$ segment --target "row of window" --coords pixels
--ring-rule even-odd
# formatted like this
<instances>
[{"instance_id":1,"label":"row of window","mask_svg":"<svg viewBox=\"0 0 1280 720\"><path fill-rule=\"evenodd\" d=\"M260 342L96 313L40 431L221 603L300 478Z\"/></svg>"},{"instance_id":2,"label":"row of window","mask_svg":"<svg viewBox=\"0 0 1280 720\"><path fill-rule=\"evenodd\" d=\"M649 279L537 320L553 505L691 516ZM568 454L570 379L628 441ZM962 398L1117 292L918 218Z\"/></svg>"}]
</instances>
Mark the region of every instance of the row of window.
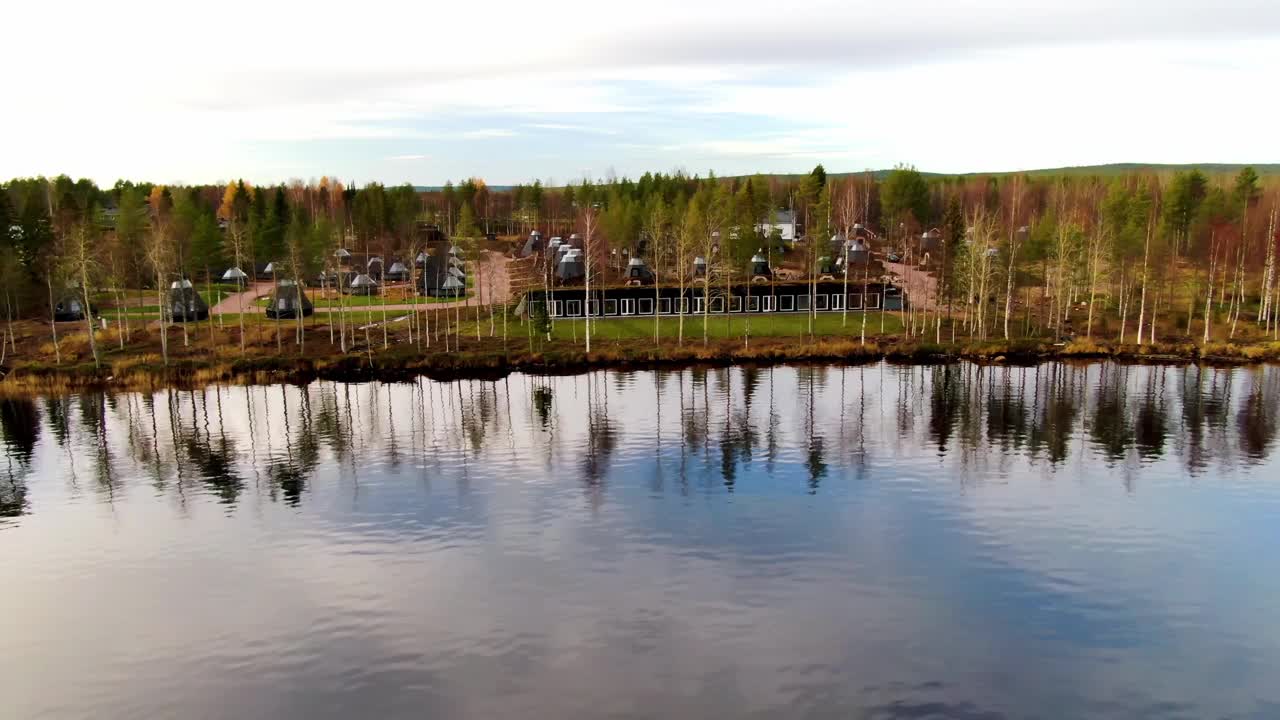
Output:
<instances>
[{"instance_id":1,"label":"row of window","mask_svg":"<svg viewBox=\"0 0 1280 720\"><path fill-rule=\"evenodd\" d=\"M748 312L800 312L810 310L811 295L754 295L749 297L735 296L729 297L729 312L743 312L744 301ZM603 314L600 307L601 301L594 299L587 302L591 316L615 316L654 315L655 298L603 299ZM813 308L819 311L844 310L847 302L849 310L862 310L865 296L867 309L880 309L880 293L852 293L846 296L839 294L820 294L812 296ZM658 298L659 314L702 314L706 309L703 297L679 298ZM553 317L577 317L582 315L582 300L550 300L548 313ZM725 309L725 297L711 297L709 313L723 313Z\"/></svg>"}]
</instances>

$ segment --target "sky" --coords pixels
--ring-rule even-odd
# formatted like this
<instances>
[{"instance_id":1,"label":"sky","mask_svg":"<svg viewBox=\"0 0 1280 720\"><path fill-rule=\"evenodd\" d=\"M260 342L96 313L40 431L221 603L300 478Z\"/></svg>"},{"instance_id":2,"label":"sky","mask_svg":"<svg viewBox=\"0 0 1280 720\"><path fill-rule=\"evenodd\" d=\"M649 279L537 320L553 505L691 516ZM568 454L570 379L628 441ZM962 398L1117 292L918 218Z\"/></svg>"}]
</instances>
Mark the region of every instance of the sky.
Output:
<instances>
[{"instance_id":1,"label":"sky","mask_svg":"<svg viewBox=\"0 0 1280 720\"><path fill-rule=\"evenodd\" d=\"M820 162L833 173L908 164L933 172L980 172L1119 162L1280 162L1280 99L1274 75L1280 64L1280 3L1273 0L1053 0L993 3L964 0L839 1L649 0L621 5L575 0L536 2L275 2L224 0L214 3L70 2L6 6L6 38L0 45L0 177L67 174L111 185L118 177L167 183L206 183L241 177L256 183L335 176L347 181L433 185L476 175L492 185L636 176L648 171L730 174L807 171Z\"/></svg>"}]
</instances>

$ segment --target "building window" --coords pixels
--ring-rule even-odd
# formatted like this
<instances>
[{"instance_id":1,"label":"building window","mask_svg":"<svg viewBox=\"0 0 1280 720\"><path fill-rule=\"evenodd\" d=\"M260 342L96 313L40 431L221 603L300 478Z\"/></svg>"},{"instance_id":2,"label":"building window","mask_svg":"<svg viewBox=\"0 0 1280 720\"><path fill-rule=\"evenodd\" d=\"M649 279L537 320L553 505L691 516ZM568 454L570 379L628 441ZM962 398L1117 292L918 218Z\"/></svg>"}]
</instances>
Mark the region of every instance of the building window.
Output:
<instances>
[{"instance_id":1,"label":"building window","mask_svg":"<svg viewBox=\"0 0 1280 720\"><path fill-rule=\"evenodd\" d=\"M561 305L561 301L556 301L554 300L549 302L549 315L552 317L560 317L562 308Z\"/></svg>"},{"instance_id":2,"label":"building window","mask_svg":"<svg viewBox=\"0 0 1280 720\"><path fill-rule=\"evenodd\" d=\"M730 301L730 312L742 312L742 296L733 296Z\"/></svg>"},{"instance_id":3,"label":"building window","mask_svg":"<svg viewBox=\"0 0 1280 720\"><path fill-rule=\"evenodd\" d=\"M880 308L880 295L877 293L869 293L867 296L867 308L872 309Z\"/></svg>"},{"instance_id":4,"label":"building window","mask_svg":"<svg viewBox=\"0 0 1280 720\"><path fill-rule=\"evenodd\" d=\"M748 304L748 312L758 312L760 308L760 296L750 296Z\"/></svg>"},{"instance_id":5,"label":"building window","mask_svg":"<svg viewBox=\"0 0 1280 720\"><path fill-rule=\"evenodd\" d=\"M617 315L618 313L617 300L613 299L607 299L604 301L605 315Z\"/></svg>"},{"instance_id":6,"label":"building window","mask_svg":"<svg viewBox=\"0 0 1280 720\"><path fill-rule=\"evenodd\" d=\"M639 314L646 315L653 314L653 299L649 298L641 298L639 301Z\"/></svg>"},{"instance_id":7,"label":"building window","mask_svg":"<svg viewBox=\"0 0 1280 720\"><path fill-rule=\"evenodd\" d=\"M785 312L789 312L794 310L795 300L794 296L785 295L779 297L779 310Z\"/></svg>"},{"instance_id":8,"label":"building window","mask_svg":"<svg viewBox=\"0 0 1280 720\"><path fill-rule=\"evenodd\" d=\"M704 312L705 303L704 298L699 296L694 298L694 312L700 314Z\"/></svg>"},{"instance_id":9,"label":"building window","mask_svg":"<svg viewBox=\"0 0 1280 720\"><path fill-rule=\"evenodd\" d=\"M831 304L830 308L833 310L842 310L844 306L844 296L840 294L831 294Z\"/></svg>"},{"instance_id":10,"label":"building window","mask_svg":"<svg viewBox=\"0 0 1280 720\"><path fill-rule=\"evenodd\" d=\"M808 311L810 307L810 297L807 295L796 296L796 310L801 311Z\"/></svg>"},{"instance_id":11,"label":"building window","mask_svg":"<svg viewBox=\"0 0 1280 720\"><path fill-rule=\"evenodd\" d=\"M819 311L827 310L827 295L823 294L819 294L813 297L815 302L814 308Z\"/></svg>"},{"instance_id":12,"label":"building window","mask_svg":"<svg viewBox=\"0 0 1280 720\"><path fill-rule=\"evenodd\" d=\"M567 302L566 315L572 317L581 316L581 300L571 300Z\"/></svg>"},{"instance_id":13,"label":"building window","mask_svg":"<svg viewBox=\"0 0 1280 720\"><path fill-rule=\"evenodd\" d=\"M848 307L854 310L858 310L862 308L862 296L859 294L851 293L848 297Z\"/></svg>"},{"instance_id":14,"label":"building window","mask_svg":"<svg viewBox=\"0 0 1280 720\"><path fill-rule=\"evenodd\" d=\"M591 316L597 316L600 314L599 309L599 303L596 299L592 299L588 301L587 307L588 309L588 314Z\"/></svg>"},{"instance_id":15,"label":"building window","mask_svg":"<svg viewBox=\"0 0 1280 720\"><path fill-rule=\"evenodd\" d=\"M711 302L710 311L714 313L724 313L724 297L712 297Z\"/></svg>"},{"instance_id":16,"label":"building window","mask_svg":"<svg viewBox=\"0 0 1280 720\"><path fill-rule=\"evenodd\" d=\"M660 298L660 314L668 315L672 313L672 303L670 298Z\"/></svg>"},{"instance_id":17,"label":"building window","mask_svg":"<svg viewBox=\"0 0 1280 720\"><path fill-rule=\"evenodd\" d=\"M688 314L689 310L689 299L686 297L681 297L679 300L679 310L681 314Z\"/></svg>"}]
</instances>

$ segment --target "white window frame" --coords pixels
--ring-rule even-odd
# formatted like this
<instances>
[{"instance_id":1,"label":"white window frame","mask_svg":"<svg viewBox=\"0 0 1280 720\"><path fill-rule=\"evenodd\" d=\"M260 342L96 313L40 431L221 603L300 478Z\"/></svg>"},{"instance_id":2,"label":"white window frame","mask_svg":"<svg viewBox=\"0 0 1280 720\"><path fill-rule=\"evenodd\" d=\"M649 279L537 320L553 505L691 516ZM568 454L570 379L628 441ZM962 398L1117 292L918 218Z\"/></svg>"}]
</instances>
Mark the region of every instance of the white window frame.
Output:
<instances>
[{"instance_id":1,"label":"white window frame","mask_svg":"<svg viewBox=\"0 0 1280 720\"><path fill-rule=\"evenodd\" d=\"M880 300L880 293L867 293L867 309L879 309L881 305Z\"/></svg>"},{"instance_id":2,"label":"white window frame","mask_svg":"<svg viewBox=\"0 0 1280 720\"><path fill-rule=\"evenodd\" d=\"M638 305L639 314L644 315L653 315L653 298L640 298Z\"/></svg>"},{"instance_id":3,"label":"white window frame","mask_svg":"<svg viewBox=\"0 0 1280 720\"><path fill-rule=\"evenodd\" d=\"M569 317L577 317L581 316L582 301L578 300L567 300L566 303L565 314Z\"/></svg>"},{"instance_id":4,"label":"white window frame","mask_svg":"<svg viewBox=\"0 0 1280 720\"><path fill-rule=\"evenodd\" d=\"M760 296L757 295L753 295L748 297L748 312L759 312L760 306Z\"/></svg>"},{"instance_id":5,"label":"white window frame","mask_svg":"<svg viewBox=\"0 0 1280 720\"><path fill-rule=\"evenodd\" d=\"M701 314L704 312L705 304L705 299L701 296L697 296L693 298L693 305L695 314Z\"/></svg>"},{"instance_id":6,"label":"white window frame","mask_svg":"<svg viewBox=\"0 0 1280 720\"><path fill-rule=\"evenodd\" d=\"M830 309L838 311L844 309L844 294L832 294L830 297Z\"/></svg>"},{"instance_id":7,"label":"white window frame","mask_svg":"<svg viewBox=\"0 0 1280 720\"><path fill-rule=\"evenodd\" d=\"M689 297L680 297L679 302L680 314L689 314Z\"/></svg>"},{"instance_id":8,"label":"white window frame","mask_svg":"<svg viewBox=\"0 0 1280 720\"><path fill-rule=\"evenodd\" d=\"M549 303L549 315L552 317L560 317L562 309L562 301L556 300L551 300Z\"/></svg>"},{"instance_id":9,"label":"white window frame","mask_svg":"<svg viewBox=\"0 0 1280 720\"><path fill-rule=\"evenodd\" d=\"M779 296L779 311L784 312L789 312L794 311L795 301L794 296L788 295Z\"/></svg>"},{"instance_id":10,"label":"white window frame","mask_svg":"<svg viewBox=\"0 0 1280 720\"><path fill-rule=\"evenodd\" d=\"M862 297L860 293L849 293L848 309L853 310L862 310Z\"/></svg>"},{"instance_id":11,"label":"white window frame","mask_svg":"<svg viewBox=\"0 0 1280 720\"><path fill-rule=\"evenodd\" d=\"M775 310L776 302L776 297L772 295L763 295L761 302L761 312L772 312Z\"/></svg>"},{"instance_id":12,"label":"white window frame","mask_svg":"<svg viewBox=\"0 0 1280 720\"><path fill-rule=\"evenodd\" d=\"M664 315L672 315L672 303L671 298L660 298L659 305L659 314Z\"/></svg>"},{"instance_id":13,"label":"white window frame","mask_svg":"<svg viewBox=\"0 0 1280 720\"><path fill-rule=\"evenodd\" d=\"M616 299L610 298L604 300L604 315L618 315L618 303Z\"/></svg>"},{"instance_id":14,"label":"white window frame","mask_svg":"<svg viewBox=\"0 0 1280 720\"><path fill-rule=\"evenodd\" d=\"M828 309L827 304L827 294L818 294L814 296L814 309L818 311L825 311Z\"/></svg>"},{"instance_id":15,"label":"white window frame","mask_svg":"<svg viewBox=\"0 0 1280 720\"><path fill-rule=\"evenodd\" d=\"M724 302L724 298L719 296L715 296L711 298L710 305L710 312L715 313L723 313L725 305Z\"/></svg>"},{"instance_id":16,"label":"white window frame","mask_svg":"<svg viewBox=\"0 0 1280 720\"><path fill-rule=\"evenodd\" d=\"M806 294L802 295L796 296L796 311L808 311L810 307L810 299L809 295Z\"/></svg>"},{"instance_id":17,"label":"white window frame","mask_svg":"<svg viewBox=\"0 0 1280 720\"><path fill-rule=\"evenodd\" d=\"M588 314L593 317L599 316L600 304L598 300L594 299L588 299L587 304Z\"/></svg>"},{"instance_id":18,"label":"white window frame","mask_svg":"<svg viewBox=\"0 0 1280 720\"><path fill-rule=\"evenodd\" d=\"M743 302L742 304L743 297L734 295L730 300L730 311L735 313L742 312Z\"/></svg>"},{"instance_id":19,"label":"white window frame","mask_svg":"<svg viewBox=\"0 0 1280 720\"><path fill-rule=\"evenodd\" d=\"M619 305L619 310L621 315L628 316L635 315L637 303L635 298L621 298Z\"/></svg>"}]
</instances>

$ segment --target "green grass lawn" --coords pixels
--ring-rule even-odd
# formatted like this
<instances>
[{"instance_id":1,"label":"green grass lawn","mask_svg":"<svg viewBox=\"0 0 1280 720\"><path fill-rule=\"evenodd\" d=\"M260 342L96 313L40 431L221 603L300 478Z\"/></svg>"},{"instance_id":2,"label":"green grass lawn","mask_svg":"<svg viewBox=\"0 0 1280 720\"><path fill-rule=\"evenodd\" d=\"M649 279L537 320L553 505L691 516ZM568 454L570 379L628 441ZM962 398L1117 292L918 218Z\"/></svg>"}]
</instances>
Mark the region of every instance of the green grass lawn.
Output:
<instances>
[{"instance_id":1,"label":"green grass lawn","mask_svg":"<svg viewBox=\"0 0 1280 720\"><path fill-rule=\"evenodd\" d=\"M749 321L751 335L755 337L803 337L809 334L809 316L804 313L709 315L707 319L707 335L712 338L743 337ZM652 316L625 318L597 318L593 325L593 338L622 340L651 339L654 333L654 320ZM821 336L841 336L858 337L862 330L862 312L850 310L845 325L840 312L819 312L814 321L813 334ZM553 329L553 338L565 339L582 336L584 320L556 319ZM684 319L684 339L701 339L703 331L703 317L699 315L686 315ZM679 333L679 317L664 316L659 321L659 332L664 339L676 338ZM899 313L883 313L884 333L898 333L903 329ZM879 310L866 313L866 331L868 336L880 333L882 314Z\"/></svg>"}]
</instances>

